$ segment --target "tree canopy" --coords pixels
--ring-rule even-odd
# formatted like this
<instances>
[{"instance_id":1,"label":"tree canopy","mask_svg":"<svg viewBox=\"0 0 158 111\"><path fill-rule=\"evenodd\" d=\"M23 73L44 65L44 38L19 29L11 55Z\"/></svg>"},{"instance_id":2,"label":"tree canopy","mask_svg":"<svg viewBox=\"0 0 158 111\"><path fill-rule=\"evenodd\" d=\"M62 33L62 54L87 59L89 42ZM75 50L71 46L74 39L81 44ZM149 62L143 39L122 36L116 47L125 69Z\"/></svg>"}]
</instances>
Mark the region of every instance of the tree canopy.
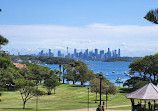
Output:
<instances>
[{"instance_id":1,"label":"tree canopy","mask_svg":"<svg viewBox=\"0 0 158 111\"><path fill-rule=\"evenodd\" d=\"M113 83L108 80L103 76L101 84L101 87L102 91L101 89L102 93L101 91L102 94L106 94L106 90L107 90L107 94L116 94L117 91L115 86L114 83ZM90 80L90 86L92 87L91 91L94 92L98 92L99 94L100 88L100 78L98 74L97 73L96 77Z\"/></svg>"},{"instance_id":2,"label":"tree canopy","mask_svg":"<svg viewBox=\"0 0 158 111\"><path fill-rule=\"evenodd\" d=\"M153 9L155 10L150 10L146 15L144 18L147 20L156 24L158 24L158 9Z\"/></svg>"},{"instance_id":3,"label":"tree canopy","mask_svg":"<svg viewBox=\"0 0 158 111\"><path fill-rule=\"evenodd\" d=\"M156 86L158 82L158 54L156 54L154 55L145 56L145 57L134 62L129 65L131 75L132 74L139 74L139 76L132 77L131 79L126 80L126 83L125 81L124 86L127 86L133 89L137 89L138 88L146 83L151 82L155 84Z\"/></svg>"},{"instance_id":4,"label":"tree canopy","mask_svg":"<svg viewBox=\"0 0 158 111\"><path fill-rule=\"evenodd\" d=\"M6 45L9 42L8 39L3 37L3 36L0 35L0 46L2 45ZM1 48L1 47L0 48Z\"/></svg>"},{"instance_id":5,"label":"tree canopy","mask_svg":"<svg viewBox=\"0 0 158 111\"><path fill-rule=\"evenodd\" d=\"M94 77L94 75L93 71L89 70L87 65L84 63L80 61L76 61L75 63L70 63L65 66L66 70L66 75L63 76L68 80L66 81L73 81L73 84L78 81L82 82L81 83L82 86L85 82L86 82L90 80Z\"/></svg>"}]
</instances>

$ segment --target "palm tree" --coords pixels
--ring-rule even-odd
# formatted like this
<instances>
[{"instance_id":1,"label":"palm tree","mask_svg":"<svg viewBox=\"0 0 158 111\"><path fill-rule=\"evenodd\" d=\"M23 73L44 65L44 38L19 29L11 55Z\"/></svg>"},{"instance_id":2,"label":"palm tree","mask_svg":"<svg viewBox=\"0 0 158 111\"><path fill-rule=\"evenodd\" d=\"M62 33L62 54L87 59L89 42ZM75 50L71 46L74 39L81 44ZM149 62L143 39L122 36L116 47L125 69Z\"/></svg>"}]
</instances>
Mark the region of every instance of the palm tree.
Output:
<instances>
[{"instance_id":1,"label":"palm tree","mask_svg":"<svg viewBox=\"0 0 158 111\"><path fill-rule=\"evenodd\" d=\"M150 10L146 15L144 18L151 22L154 22L152 23L158 24L158 9L154 9L156 10Z\"/></svg>"}]
</instances>

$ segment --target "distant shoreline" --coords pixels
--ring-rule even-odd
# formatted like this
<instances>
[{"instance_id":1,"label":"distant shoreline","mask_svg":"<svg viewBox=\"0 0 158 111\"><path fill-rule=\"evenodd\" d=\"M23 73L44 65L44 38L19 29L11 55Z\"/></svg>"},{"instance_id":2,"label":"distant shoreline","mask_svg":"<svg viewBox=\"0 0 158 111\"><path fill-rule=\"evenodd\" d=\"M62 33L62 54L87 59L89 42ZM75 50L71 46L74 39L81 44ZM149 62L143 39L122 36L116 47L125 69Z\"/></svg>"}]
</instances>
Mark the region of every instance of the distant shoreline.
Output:
<instances>
[{"instance_id":1,"label":"distant shoreline","mask_svg":"<svg viewBox=\"0 0 158 111\"><path fill-rule=\"evenodd\" d=\"M103 61L104 62L134 62L138 60L138 59L142 59L144 57L117 57L115 58L110 58Z\"/></svg>"}]
</instances>

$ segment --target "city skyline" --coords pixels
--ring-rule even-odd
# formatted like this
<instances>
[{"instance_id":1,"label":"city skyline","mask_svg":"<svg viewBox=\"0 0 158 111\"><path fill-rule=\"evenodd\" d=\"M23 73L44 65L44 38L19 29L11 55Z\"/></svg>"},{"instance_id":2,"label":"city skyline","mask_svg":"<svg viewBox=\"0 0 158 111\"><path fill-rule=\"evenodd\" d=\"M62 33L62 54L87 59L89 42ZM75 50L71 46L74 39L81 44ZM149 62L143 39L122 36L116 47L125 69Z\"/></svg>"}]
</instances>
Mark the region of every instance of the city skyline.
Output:
<instances>
[{"instance_id":1,"label":"city skyline","mask_svg":"<svg viewBox=\"0 0 158 111\"><path fill-rule=\"evenodd\" d=\"M121 48L122 56L129 56L133 57L138 56L142 57L146 55L149 55L157 53L158 41L158 26L153 24L149 22L143 18L149 10L157 8L158 1L154 0L149 1L147 0L140 1L136 0L129 1L125 0L118 1L114 0L102 0L98 1L84 0L77 1L71 0L48 0L44 1L40 0L38 2L30 0L24 1L17 0L11 1L6 1L0 0L0 7L2 11L0 14L0 34L10 40L9 44L4 47L3 46L3 50L8 51L12 54L17 54L17 52L21 52L21 54L32 54L33 52L38 53L41 49L46 50L50 48L56 50L61 50L66 51L65 48L70 47L72 51L74 47L78 49L88 49L92 50L96 48L101 49L109 47L112 49L116 49Z\"/></svg>"},{"instance_id":2,"label":"city skyline","mask_svg":"<svg viewBox=\"0 0 158 111\"><path fill-rule=\"evenodd\" d=\"M69 52L69 48L68 47L66 48L67 50L65 54L61 52L63 51L59 50L56 53L58 54L54 54L52 51L52 49L48 49L47 51L42 50L37 54L30 54L33 56L49 56L67 58L72 58L78 60L105 60L110 58L121 57L121 51L120 49L116 50L117 49L111 50L109 47L106 52L106 48L105 50L100 49L102 50L95 48L97 49L91 50L87 49L83 51L79 51L78 49L74 48L74 52ZM20 55L20 52L18 52L18 55Z\"/></svg>"}]
</instances>

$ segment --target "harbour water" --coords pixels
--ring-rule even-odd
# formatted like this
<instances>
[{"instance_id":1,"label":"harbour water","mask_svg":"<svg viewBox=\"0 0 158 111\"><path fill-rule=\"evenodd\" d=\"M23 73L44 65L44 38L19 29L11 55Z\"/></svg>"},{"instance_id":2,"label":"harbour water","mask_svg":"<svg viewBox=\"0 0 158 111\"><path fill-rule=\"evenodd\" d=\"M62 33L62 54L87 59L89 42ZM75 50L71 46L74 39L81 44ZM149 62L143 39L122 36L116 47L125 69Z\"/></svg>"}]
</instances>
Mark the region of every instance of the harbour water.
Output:
<instances>
[{"instance_id":1,"label":"harbour water","mask_svg":"<svg viewBox=\"0 0 158 111\"><path fill-rule=\"evenodd\" d=\"M82 61L87 64L89 69L94 71L94 73L101 72L102 72L105 77L116 85L118 86L120 84L115 83L118 78L120 78L122 82L124 82L132 76L128 76L124 74L126 73L128 74L130 69L128 68L130 64L130 62L109 62L93 61ZM59 65L57 64L51 64L53 65L47 64L49 65L41 65L44 66L49 67L53 70L55 69L59 70ZM78 84L80 84L80 82L75 83ZM87 82L86 84L88 84Z\"/></svg>"}]
</instances>

